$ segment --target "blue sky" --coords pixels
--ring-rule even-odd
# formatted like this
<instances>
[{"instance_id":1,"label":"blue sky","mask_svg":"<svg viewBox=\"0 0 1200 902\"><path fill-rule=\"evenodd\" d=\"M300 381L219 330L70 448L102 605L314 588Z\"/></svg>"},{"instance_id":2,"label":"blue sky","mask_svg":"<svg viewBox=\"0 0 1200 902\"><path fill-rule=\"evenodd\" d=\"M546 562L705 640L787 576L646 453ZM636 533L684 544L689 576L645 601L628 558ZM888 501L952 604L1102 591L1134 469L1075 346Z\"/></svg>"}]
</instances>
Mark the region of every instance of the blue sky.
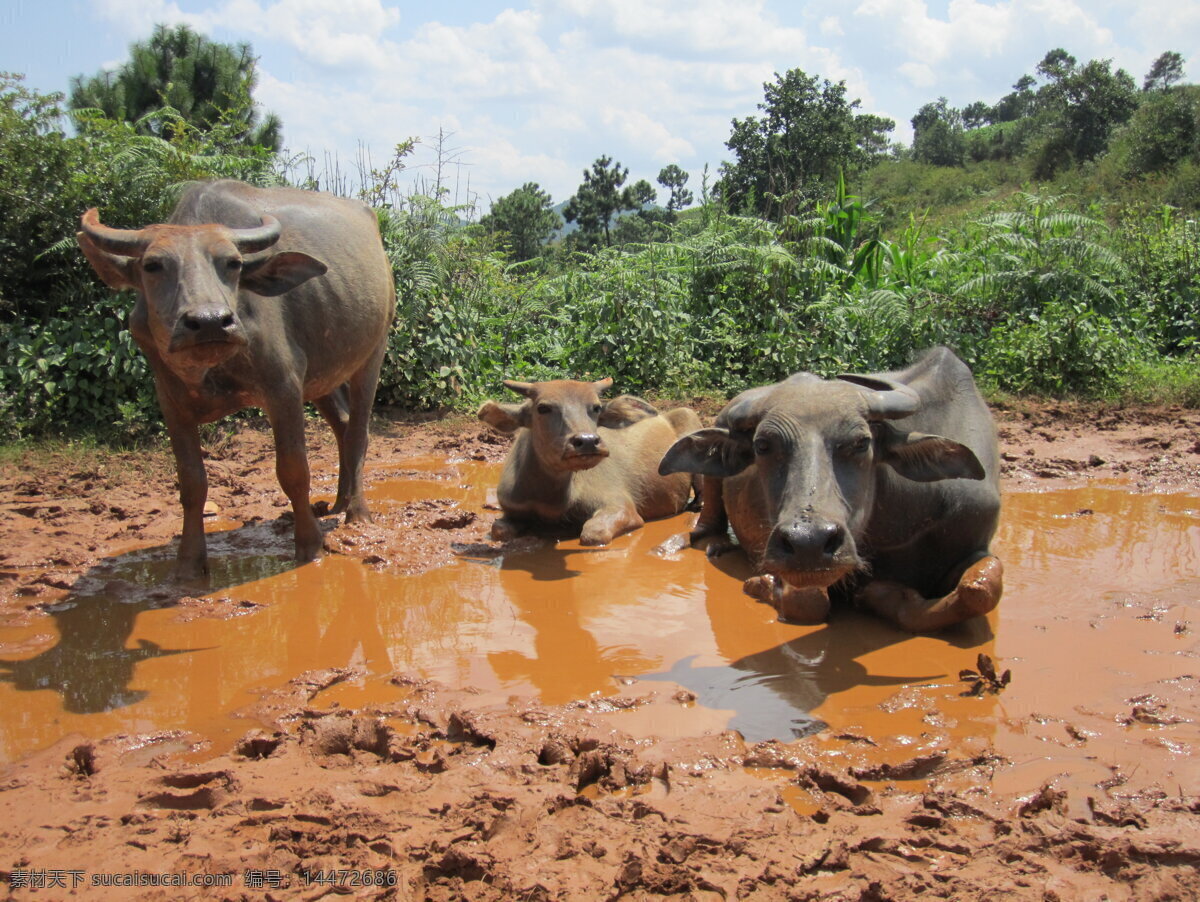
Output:
<instances>
[{"instance_id":1,"label":"blue sky","mask_svg":"<svg viewBox=\"0 0 1200 902\"><path fill-rule=\"evenodd\" d=\"M691 187L698 189L702 168L726 160L731 118L754 114L765 81L791 67L847 84L849 95L862 101L861 110L894 118L901 141L911 138L909 120L922 104L945 95L955 107L977 100L993 102L1054 47L1062 46L1080 60L1110 58L1139 82L1161 51L1183 53L1188 81L1200 81L1200 4L1192 0L806 0L525 0L508 5L474 0L437 4L379 0L0 0L0 70L24 73L32 89L65 92L71 75L90 74L124 60L129 43L147 37L155 23L186 22L220 42L250 41L260 58L257 100L282 117L287 148L311 155L319 172L331 163L352 174L364 149L379 167L397 142L413 135L422 139L413 176L431 177L432 139L442 129L457 158L448 179L459 200L475 195L481 207L528 181L536 181L559 201L571 196L592 160L605 153L629 167L631 179L654 179L665 164L675 162L692 174Z\"/></svg>"}]
</instances>

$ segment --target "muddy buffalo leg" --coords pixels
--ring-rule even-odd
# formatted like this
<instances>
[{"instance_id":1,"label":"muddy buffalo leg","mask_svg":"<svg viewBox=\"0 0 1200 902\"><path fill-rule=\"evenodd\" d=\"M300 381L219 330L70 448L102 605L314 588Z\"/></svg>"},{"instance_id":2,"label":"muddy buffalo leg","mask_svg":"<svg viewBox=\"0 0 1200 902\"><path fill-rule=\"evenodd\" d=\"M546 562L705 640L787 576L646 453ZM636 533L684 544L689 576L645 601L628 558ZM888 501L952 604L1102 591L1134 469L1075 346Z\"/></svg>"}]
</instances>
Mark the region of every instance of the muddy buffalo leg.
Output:
<instances>
[{"instance_id":1,"label":"muddy buffalo leg","mask_svg":"<svg viewBox=\"0 0 1200 902\"><path fill-rule=\"evenodd\" d=\"M914 590L893 582L878 581L868 584L857 596L860 602L882 616L913 632L926 632L961 622L987 613L996 607L1002 594L1003 565L997 557L987 554L967 566L954 591L940 598L926 599Z\"/></svg>"},{"instance_id":2,"label":"muddy buffalo leg","mask_svg":"<svg viewBox=\"0 0 1200 902\"><path fill-rule=\"evenodd\" d=\"M183 527L173 575L176 579L191 581L206 578L208 571L205 537L203 523L203 510L207 496L207 478L204 466L198 424L193 420L179 416L174 405L160 401L172 448L176 461L180 498L183 510Z\"/></svg>"},{"instance_id":3,"label":"muddy buffalo leg","mask_svg":"<svg viewBox=\"0 0 1200 902\"><path fill-rule=\"evenodd\" d=\"M743 583L744 593L762 602L772 605L777 611L779 619L789 622L803 624L823 623L827 619L830 608L830 601L827 591L817 588L799 588L788 585L773 575L768 574L752 577Z\"/></svg>"},{"instance_id":4,"label":"muddy buffalo leg","mask_svg":"<svg viewBox=\"0 0 1200 902\"><path fill-rule=\"evenodd\" d=\"M713 559L738 547L728 536L728 519L723 497L723 479L702 475L700 482L701 511L695 525L688 536L692 545L697 545L705 539L711 539L705 549L707 558Z\"/></svg>"},{"instance_id":5,"label":"muddy buffalo leg","mask_svg":"<svg viewBox=\"0 0 1200 902\"><path fill-rule=\"evenodd\" d=\"M343 384L326 396L315 400L314 404L334 434L338 448L339 468L337 495L330 514L339 514L345 511L349 501L349 486L351 467L347 455L346 429L349 418L349 404L347 386Z\"/></svg>"},{"instance_id":6,"label":"muddy buffalo leg","mask_svg":"<svg viewBox=\"0 0 1200 902\"><path fill-rule=\"evenodd\" d=\"M602 545L610 543L614 537L643 526L645 521L638 513L632 501L617 505L612 505L600 508L584 525L581 532L580 541L582 545Z\"/></svg>"},{"instance_id":7,"label":"muddy buffalo leg","mask_svg":"<svg viewBox=\"0 0 1200 902\"><path fill-rule=\"evenodd\" d=\"M280 485L292 504L294 518L295 556L298 561L312 561L320 555L324 537L310 504L310 474L305 443L303 407L298 390L287 398L275 398L266 410L274 432L276 459L276 473Z\"/></svg>"},{"instance_id":8,"label":"muddy buffalo leg","mask_svg":"<svg viewBox=\"0 0 1200 902\"><path fill-rule=\"evenodd\" d=\"M369 423L383 358L387 342L382 342L360 371L352 375L347 385L349 400L349 417L346 433L346 449L344 458L340 460L339 487L343 473L346 477L346 491L347 495L346 518L347 523L372 521L366 502L363 487L363 470L369 436Z\"/></svg>"}]
</instances>

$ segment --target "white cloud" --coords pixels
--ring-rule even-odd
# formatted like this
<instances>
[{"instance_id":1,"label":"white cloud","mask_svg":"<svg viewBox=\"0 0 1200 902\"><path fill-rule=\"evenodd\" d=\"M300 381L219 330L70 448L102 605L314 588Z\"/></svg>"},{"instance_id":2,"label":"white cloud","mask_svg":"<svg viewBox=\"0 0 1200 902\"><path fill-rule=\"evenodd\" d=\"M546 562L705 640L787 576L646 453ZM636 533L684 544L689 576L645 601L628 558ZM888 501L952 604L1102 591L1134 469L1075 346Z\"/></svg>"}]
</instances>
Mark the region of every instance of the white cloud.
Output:
<instances>
[{"instance_id":1,"label":"white cloud","mask_svg":"<svg viewBox=\"0 0 1200 902\"><path fill-rule=\"evenodd\" d=\"M209 28L207 17L203 14L184 13L175 2L167 0L97 0L97 9L103 19L119 28L133 40L144 39L157 24L187 24L199 31L208 32Z\"/></svg>"},{"instance_id":2,"label":"white cloud","mask_svg":"<svg viewBox=\"0 0 1200 902\"><path fill-rule=\"evenodd\" d=\"M355 69L359 68L378 69L385 67L394 53L394 45L384 38L384 33L401 21L398 9L386 6L379 0L283 0L264 6L255 0L228 0L212 18L213 22L229 27L232 23L257 35L288 43L305 59L324 67Z\"/></svg>"},{"instance_id":3,"label":"white cloud","mask_svg":"<svg viewBox=\"0 0 1200 902\"><path fill-rule=\"evenodd\" d=\"M921 88L929 88L937 83L937 78L932 68L924 63L909 62L901 65L899 69L914 86Z\"/></svg>"},{"instance_id":4,"label":"white cloud","mask_svg":"<svg viewBox=\"0 0 1200 902\"><path fill-rule=\"evenodd\" d=\"M822 34L827 37L841 37L845 35L840 20L837 16L828 16L823 18L820 24L820 30Z\"/></svg>"}]
</instances>

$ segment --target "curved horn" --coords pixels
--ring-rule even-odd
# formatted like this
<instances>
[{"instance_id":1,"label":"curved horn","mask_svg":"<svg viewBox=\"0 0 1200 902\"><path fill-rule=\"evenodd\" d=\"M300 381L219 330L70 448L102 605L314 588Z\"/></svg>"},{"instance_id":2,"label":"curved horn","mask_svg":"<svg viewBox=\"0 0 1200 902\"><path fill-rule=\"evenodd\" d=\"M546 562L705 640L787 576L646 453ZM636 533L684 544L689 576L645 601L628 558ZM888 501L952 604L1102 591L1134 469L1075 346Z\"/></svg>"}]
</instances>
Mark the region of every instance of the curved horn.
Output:
<instances>
[{"instance_id":1,"label":"curved horn","mask_svg":"<svg viewBox=\"0 0 1200 902\"><path fill-rule=\"evenodd\" d=\"M597 394L602 394L613 386L613 377L606 377L592 383L592 385Z\"/></svg>"},{"instance_id":2,"label":"curved horn","mask_svg":"<svg viewBox=\"0 0 1200 902\"><path fill-rule=\"evenodd\" d=\"M511 380L503 380L503 385L516 393L528 398L532 398L535 392L535 383L519 382Z\"/></svg>"},{"instance_id":3,"label":"curved horn","mask_svg":"<svg viewBox=\"0 0 1200 902\"><path fill-rule=\"evenodd\" d=\"M873 418L884 419L897 419L912 415L920 409L921 400L916 391L907 385L878 377L853 374L841 374L838 379L852 384L861 389L866 397L869 411Z\"/></svg>"},{"instance_id":4,"label":"curved horn","mask_svg":"<svg viewBox=\"0 0 1200 902\"><path fill-rule=\"evenodd\" d=\"M281 233L281 225L276 218L268 214L263 214L260 226L254 228L238 229L230 228L232 239L241 254L251 254L264 250L277 242Z\"/></svg>"},{"instance_id":5,"label":"curved horn","mask_svg":"<svg viewBox=\"0 0 1200 902\"><path fill-rule=\"evenodd\" d=\"M97 208L93 207L87 210L81 217L81 228L94 245L107 253L129 257L140 257L149 242L144 230L126 230L109 227L100 223Z\"/></svg>"}]
</instances>

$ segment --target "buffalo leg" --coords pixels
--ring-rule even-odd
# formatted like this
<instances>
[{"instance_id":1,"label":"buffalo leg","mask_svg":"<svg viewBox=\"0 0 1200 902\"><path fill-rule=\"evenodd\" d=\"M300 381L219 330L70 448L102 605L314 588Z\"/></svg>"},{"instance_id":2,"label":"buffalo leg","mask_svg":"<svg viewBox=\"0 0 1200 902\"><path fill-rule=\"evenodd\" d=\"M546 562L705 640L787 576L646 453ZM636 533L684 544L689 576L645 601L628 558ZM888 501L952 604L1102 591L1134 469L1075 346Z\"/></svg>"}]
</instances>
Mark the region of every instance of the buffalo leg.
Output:
<instances>
[{"instance_id":1,"label":"buffalo leg","mask_svg":"<svg viewBox=\"0 0 1200 902\"><path fill-rule=\"evenodd\" d=\"M1003 565L995 555L986 554L970 563L965 569L954 591L940 598L926 599L912 589L893 582L877 581L869 584L857 594L859 601L882 616L913 632L926 632L955 624L987 613L996 607L1002 594Z\"/></svg>"},{"instance_id":2,"label":"buffalo leg","mask_svg":"<svg viewBox=\"0 0 1200 902\"><path fill-rule=\"evenodd\" d=\"M772 605L777 611L780 620L801 624L813 624L822 623L827 619L830 608L830 600L826 590L817 588L800 588L792 586L770 574L751 577L743 585L744 593L762 602Z\"/></svg>"},{"instance_id":3,"label":"buffalo leg","mask_svg":"<svg viewBox=\"0 0 1200 902\"><path fill-rule=\"evenodd\" d=\"M347 523L372 521L363 490L363 471L369 436L369 425L386 345L384 340L363 368L352 376L347 385L349 408L349 415L345 435L345 454L339 453L339 499L341 496L344 477L346 506L345 511Z\"/></svg>"},{"instance_id":4,"label":"buffalo leg","mask_svg":"<svg viewBox=\"0 0 1200 902\"><path fill-rule=\"evenodd\" d=\"M617 536L644 526L644 520L638 513L633 503L630 501L623 504L605 506L596 511L583 526L580 537L580 543L587 546L604 545L610 542Z\"/></svg>"},{"instance_id":5,"label":"buffalo leg","mask_svg":"<svg viewBox=\"0 0 1200 902\"><path fill-rule=\"evenodd\" d=\"M208 485L203 460L198 424L190 419L185 419L172 412L173 405L161 403L176 464L183 515L183 525L176 563L173 574L175 578L188 581L204 579L208 573L206 545L203 523L203 510L207 496Z\"/></svg>"},{"instance_id":6,"label":"buffalo leg","mask_svg":"<svg viewBox=\"0 0 1200 902\"><path fill-rule=\"evenodd\" d=\"M346 385L342 385L326 396L314 400L314 404L334 434L337 444L339 460L337 495L334 504L328 513L337 515L345 511L349 502L349 482L352 465L348 463L346 434L349 415L348 389Z\"/></svg>"},{"instance_id":7,"label":"buffalo leg","mask_svg":"<svg viewBox=\"0 0 1200 902\"><path fill-rule=\"evenodd\" d=\"M294 517L295 556L298 561L312 561L320 555L324 537L310 504L310 475L305 442L303 407L298 391L290 400L274 403L266 409L275 435L276 472L279 483L292 504Z\"/></svg>"},{"instance_id":8,"label":"buffalo leg","mask_svg":"<svg viewBox=\"0 0 1200 902\"><path fill-rule=\"evenodd\" d=\"M688 536L692 545L697 545L705 539L712 539L705 548L707 558L713 559L734 549L736 545L728 538L728 519L723 498L723 479L703 475L700 479L700 490L701 510L695 525Z\"/></svg>"}]
</instances>

